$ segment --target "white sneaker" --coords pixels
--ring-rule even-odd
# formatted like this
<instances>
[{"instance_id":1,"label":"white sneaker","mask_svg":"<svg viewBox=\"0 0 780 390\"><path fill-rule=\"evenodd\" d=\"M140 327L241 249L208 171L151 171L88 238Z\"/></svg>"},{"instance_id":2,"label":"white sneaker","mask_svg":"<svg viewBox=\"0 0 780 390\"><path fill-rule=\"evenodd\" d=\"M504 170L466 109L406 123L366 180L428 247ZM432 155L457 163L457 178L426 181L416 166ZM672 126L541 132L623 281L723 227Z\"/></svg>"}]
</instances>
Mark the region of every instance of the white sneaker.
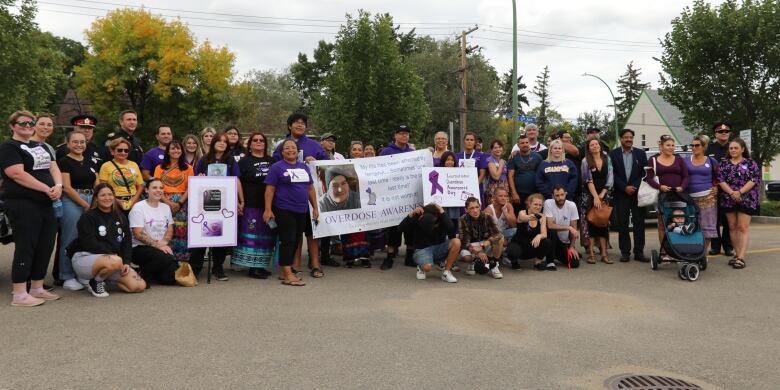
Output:
<instances>
[{"instance_id":1,"label":"white sneaker","mask_svg":"<svg viewBox=\"0 0 780 390\"><path fill-rule=\"evenodd\" d=\"M425 280L426 278L426 273L422 270L420 266L417 266L417 269L416 276L418 280Z\"/></svg>"},{"instance_id":2,"label":"white sneaker","mask_svg":"<svg viewBox=\"0 0 780 390\"><path fill-rule=\"evenodd\" d=\"M76 278L66 280L63 284L63 288L67 290L76 291L84 289L84 285L79 282Z\"/></svg>"},{"instance_id":3,"label":"white sneaker","mask_svg":"<svg viewBox=\"0 0 780 390\"><path fill-rule=\"evenodd\" d=\"M465 272L466 275L475 275L475 269L474 262L470 262L469 264L468 262L467 268Z\"/></svg>"},{"instance_id":4,"label":"white sneaker","mask_svg":"<svg viewBox=\"0 0 780 390\"><path fill-rule=\"evenodd\" d=\"M457 279L453 276L451 271L447 270L446 270L442 272L441 278L442 280L449 283L456 283L457 281Z\"/></svg>"},{"instance_id":5,"label":"white sneaker","mask_svg":"<svg viewBox=\"0 0 780 390\"><path fill-rule=\"evenodd\" d=\"M502 273L500 272L499 267L497 264L494 268L490 269L489 274L492 278L497 279L502 279L503 277Z\"/></svg>"}]
</instances>

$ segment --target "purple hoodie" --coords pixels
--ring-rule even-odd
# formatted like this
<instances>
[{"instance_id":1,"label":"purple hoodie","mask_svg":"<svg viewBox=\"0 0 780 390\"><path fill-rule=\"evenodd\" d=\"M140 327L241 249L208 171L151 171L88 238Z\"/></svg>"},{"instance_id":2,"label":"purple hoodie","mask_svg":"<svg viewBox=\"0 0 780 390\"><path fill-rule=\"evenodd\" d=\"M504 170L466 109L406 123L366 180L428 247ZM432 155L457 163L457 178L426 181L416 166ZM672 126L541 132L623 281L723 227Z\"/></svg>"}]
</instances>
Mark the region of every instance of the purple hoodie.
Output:
<instances>
[{"instance_id":1,"label":"purple hoodie","mask_svg":"<svg viewBox=\"0 0 780 390\"><path fill-rule=\"evenodd\" d=\"M403 149L398 147L395 143L396 142L390 142L387 147L383 148L381 152L380 151L380 156L382 156L402 153L414 151L408 144Z\"/></svg>"},{"instance_id":2,"label":"purple hoodie","mask_svg":"<svg viewBox=\"0 0 780 390\"><path fill-rule=\"evenodd\" d=\"M312 156L317 160L331 160L330 156L326 153L320 143L309 138L303 135L296 141L299 151L303 151L303 158L305 162L306 157ZM282 143L280 143L273 153L274 162L282 160L281 151ZM288 135L285 139L290 139L292 135Z\"/></svg>"}]
</instances>

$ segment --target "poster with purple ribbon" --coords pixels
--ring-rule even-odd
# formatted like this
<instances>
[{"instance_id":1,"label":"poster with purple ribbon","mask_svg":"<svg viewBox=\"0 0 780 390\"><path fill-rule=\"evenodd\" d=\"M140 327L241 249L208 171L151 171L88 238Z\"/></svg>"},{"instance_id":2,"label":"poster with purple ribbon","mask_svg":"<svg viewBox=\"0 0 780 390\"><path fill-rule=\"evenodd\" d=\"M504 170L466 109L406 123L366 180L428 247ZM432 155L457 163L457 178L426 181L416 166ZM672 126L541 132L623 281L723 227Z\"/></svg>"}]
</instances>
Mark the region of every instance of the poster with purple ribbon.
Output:
<instances>
[{"instance_id":1,"label":"poster with purple ribbon","mask_svg":"<svg viewBox=\"0 0 780 390\"><path fill-rule=\"evenodd\" d=\"M454 168L431 167L422 169L423 183L424 204L435 203L443 207L463 207L467 198L472 196L479 197L478 172L476 168Z\"/></svg>"},{"instance_id":2,"label":"poster with purple ribbon","mask_svg":"<svg viewBox=\"0 0 780 390\"><path fill-rule=\"evenodd\" d=\"M320 213L319 223L312 226L315 238L379 229L398 225L403 218L416 207L423 204L423 180L422 169L433 166L431 151L425 150L416 151L385 156L355 159L314 161L308 165L312 175Z\"/></svg>"},{"instance_id":3,"label":"poster with purple ribbon","mask_svg":"<svg viewBox=\"0 0 780 390\"><path fill-rule=\"evenodd\" d=\"M237 191L237 177L227 177L191 176L188 181L187 226L187 233L188 248L211 247L222 247L235 246L237 242L238 212Z\"/></svg>"}]
</instances>

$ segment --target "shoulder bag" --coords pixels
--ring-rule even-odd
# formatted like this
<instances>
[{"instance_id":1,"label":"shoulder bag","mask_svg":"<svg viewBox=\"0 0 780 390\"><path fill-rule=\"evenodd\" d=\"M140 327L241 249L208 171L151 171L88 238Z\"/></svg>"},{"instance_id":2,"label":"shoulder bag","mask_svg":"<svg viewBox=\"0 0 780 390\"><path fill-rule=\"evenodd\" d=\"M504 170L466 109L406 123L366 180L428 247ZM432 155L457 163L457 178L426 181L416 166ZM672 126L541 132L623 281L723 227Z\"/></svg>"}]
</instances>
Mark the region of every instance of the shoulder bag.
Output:
<instances>
[{"instance_id":1,"label":"shoulder bag","mask_svg":"<svg viewBox=\"0 0 780 390\"><path fill-rule=\"evenodd\" d=\"M645 207L653 205L657 203L659 190L653 187L644 180L643 180L640 185L638 192L638 207ZM654 156L652 159L653 165L653 170L657 181L656 164L656 159ZM646 173L645 176L646 179Z\"/></svg>"}]
</instances>

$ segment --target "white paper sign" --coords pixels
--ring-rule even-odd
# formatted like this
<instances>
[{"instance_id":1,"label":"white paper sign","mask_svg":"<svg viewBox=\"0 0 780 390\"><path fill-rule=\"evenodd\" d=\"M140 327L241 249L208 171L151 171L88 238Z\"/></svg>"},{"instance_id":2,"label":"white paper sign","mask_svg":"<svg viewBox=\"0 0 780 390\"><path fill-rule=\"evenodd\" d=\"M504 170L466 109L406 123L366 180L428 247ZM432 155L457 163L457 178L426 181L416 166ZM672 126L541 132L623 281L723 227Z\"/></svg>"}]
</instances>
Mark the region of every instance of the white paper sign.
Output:
<instances>
[{"instance_id":1,"label":"white paper sign","mask_svg":"<svg viewBox=\"0 0 780 390\"><path fill-rule=\"evenodd\" d=\"M312 226L315 238L379 229L398 225L408 213L423 202L421 169L432 166L432 156L430 150L426 150L376 157L356 159L315 161L309 164L318 201L318 207L320 212L319 223Z\"/></svg>"},{"instance_id":2,"label":"white paper sign","mask_svg":"<svg viewBox=\"0 0 780 390\"><path fill-rule=\"evenodd\" d=\"M228 247L237 245L237 228L238 224L237 201L237 177L228 177L190 176L188 183L188 248L211 247Z\"/></svg>"},{"instance_id":3,"label":"white paper sign","mask_svg":"<svg viewBox=\"0 0 780 390\"><path fill-rule=\"evenodd\" d=\"M466 198L473 197L479 198L478 170L475 168L450 168L436 167L434 168L423 168L422 173L422 180L424 199L424 204L435 203L443 207L464 207Z\"/></svg>"}]
</instances>

